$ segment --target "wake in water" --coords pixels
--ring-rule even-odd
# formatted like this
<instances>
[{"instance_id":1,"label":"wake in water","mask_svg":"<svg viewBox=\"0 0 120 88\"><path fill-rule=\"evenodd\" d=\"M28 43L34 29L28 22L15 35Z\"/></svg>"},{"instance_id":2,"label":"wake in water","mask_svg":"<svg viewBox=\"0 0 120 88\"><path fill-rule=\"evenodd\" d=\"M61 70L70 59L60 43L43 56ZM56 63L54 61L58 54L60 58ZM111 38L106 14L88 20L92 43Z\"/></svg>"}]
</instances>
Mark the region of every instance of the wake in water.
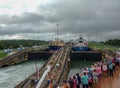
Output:
<instances>
[{"instance_id":1,"label":"wake in water","mask_svg":"<svg viewBox=\"0 0 120 88\"><path fill-rule=\"evenodd\" d=\"M13 66L6 67L4 68L0 68L0 88L13 88L22 81L30 75L36 71L35 64L37 61L38 65L37 63L38 68L42 68L41 67L45 62L46 61L37 60L33 60L35 61L32 60L27 62L26 62Z\"/></svg>"}]
</instances>

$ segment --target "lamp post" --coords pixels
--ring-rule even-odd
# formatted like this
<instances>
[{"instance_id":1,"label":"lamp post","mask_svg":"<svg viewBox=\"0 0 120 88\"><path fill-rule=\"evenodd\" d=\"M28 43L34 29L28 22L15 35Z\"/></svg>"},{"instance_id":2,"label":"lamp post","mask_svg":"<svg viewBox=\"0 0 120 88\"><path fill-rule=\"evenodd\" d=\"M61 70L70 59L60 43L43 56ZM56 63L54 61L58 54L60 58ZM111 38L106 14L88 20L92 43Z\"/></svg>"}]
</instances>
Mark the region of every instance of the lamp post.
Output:
<instances>
[{"instance_id":1,"label":"lamp post","mask_svg":"<svg viewBox=\"0 0 120 88\"><path fill-rule=\"evenodd\" d=\"M57 24L57 42L56 40L57 44L56 43L57 47L57 50L59 48L58 44L59 40L58 41L59 33L58 28L59 24Z\"/></svg>"}]
</instances>

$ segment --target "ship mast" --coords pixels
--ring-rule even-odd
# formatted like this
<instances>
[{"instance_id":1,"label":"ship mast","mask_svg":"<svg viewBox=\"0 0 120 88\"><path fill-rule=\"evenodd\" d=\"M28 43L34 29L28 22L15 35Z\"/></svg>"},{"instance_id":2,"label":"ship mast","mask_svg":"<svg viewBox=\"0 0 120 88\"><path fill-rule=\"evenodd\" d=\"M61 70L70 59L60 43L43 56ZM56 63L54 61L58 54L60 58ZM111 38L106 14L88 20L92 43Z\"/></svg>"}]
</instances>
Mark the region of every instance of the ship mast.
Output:
<instances>
[{"instance_id":1,"label":"ship mast","mask_svg":"<svg viewBox=\"0 0 120 88\"><path fill-rule=\"evenodd\" d=\"M58 42L59 35L59 31L58 30L59 24L57 24L57 40Z\"/></svg>"}]
</instances>

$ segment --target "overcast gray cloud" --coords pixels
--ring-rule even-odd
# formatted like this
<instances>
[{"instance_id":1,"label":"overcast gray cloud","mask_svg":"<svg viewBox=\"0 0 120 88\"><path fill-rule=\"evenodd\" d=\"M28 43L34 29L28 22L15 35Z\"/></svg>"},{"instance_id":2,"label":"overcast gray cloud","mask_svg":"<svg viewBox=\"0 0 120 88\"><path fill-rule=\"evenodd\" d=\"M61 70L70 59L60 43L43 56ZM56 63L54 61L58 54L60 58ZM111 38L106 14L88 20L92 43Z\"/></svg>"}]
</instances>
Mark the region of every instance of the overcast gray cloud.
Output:
<instances>
[{"instance_id":1,"label":"overcast gray cloud","mask_svg":"<svg viewBox=\"0 0 120 88\"><path fill-rule=\"evenodd\" d=\"M24 13L18 16L16 15L11 16L5 15L0 16L0 23L3 24L26 24L30 23L35 24L45 19L44 18L42 15L35 13Z\"/></svg>"},{"instance_id":2,"label":"overcast gray cloud","mask_svg":"<svg viewBox=\"0 0 120 88\"><path fill-rule=\"evenodd\" d=\"M44 33L43 38L43 39L47 38L45 39L50 38L47 36L54 36L51 34L55 34L57 29L56 24L59 23L59 28L60 38L65 38L65 36L72 36L68 38L76 38L81 32L87 35L87 38L90 40L95 40L97 36L97 40L105 40L111 38L120 38L120 1L118 0L54 0L54 2L43 5L38 6L38 8L36 8L38 12L25 12L20 15L11 15L13 16L5 15L1 15L0 18L0 25L1 23L0 30L0 35L3 35L22 34L22 38L26 38L28 36L23 34L25 33L30 34L32 33L36 35L36 33Z\"/></svg>"}]
</instances>

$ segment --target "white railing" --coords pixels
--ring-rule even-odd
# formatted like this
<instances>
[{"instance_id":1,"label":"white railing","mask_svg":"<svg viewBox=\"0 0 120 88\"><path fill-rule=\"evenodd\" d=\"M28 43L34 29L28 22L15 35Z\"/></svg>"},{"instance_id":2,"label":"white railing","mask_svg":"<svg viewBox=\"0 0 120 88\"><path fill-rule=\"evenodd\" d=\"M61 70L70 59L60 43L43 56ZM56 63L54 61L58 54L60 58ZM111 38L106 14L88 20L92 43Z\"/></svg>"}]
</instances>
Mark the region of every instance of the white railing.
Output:
<instances>
[{"instance_id":1,"label":"white railing","mask_svg":"<svg viewBox=\"0 0 120 88\"><path fill-rule=\"evenodd\" d=\"M50 73L50 65L48 65L46 70L45 70L43 74L36 87L34 88L40 88L41 85L48 73L49 71Z\"/></svg>"}]
</instances>

